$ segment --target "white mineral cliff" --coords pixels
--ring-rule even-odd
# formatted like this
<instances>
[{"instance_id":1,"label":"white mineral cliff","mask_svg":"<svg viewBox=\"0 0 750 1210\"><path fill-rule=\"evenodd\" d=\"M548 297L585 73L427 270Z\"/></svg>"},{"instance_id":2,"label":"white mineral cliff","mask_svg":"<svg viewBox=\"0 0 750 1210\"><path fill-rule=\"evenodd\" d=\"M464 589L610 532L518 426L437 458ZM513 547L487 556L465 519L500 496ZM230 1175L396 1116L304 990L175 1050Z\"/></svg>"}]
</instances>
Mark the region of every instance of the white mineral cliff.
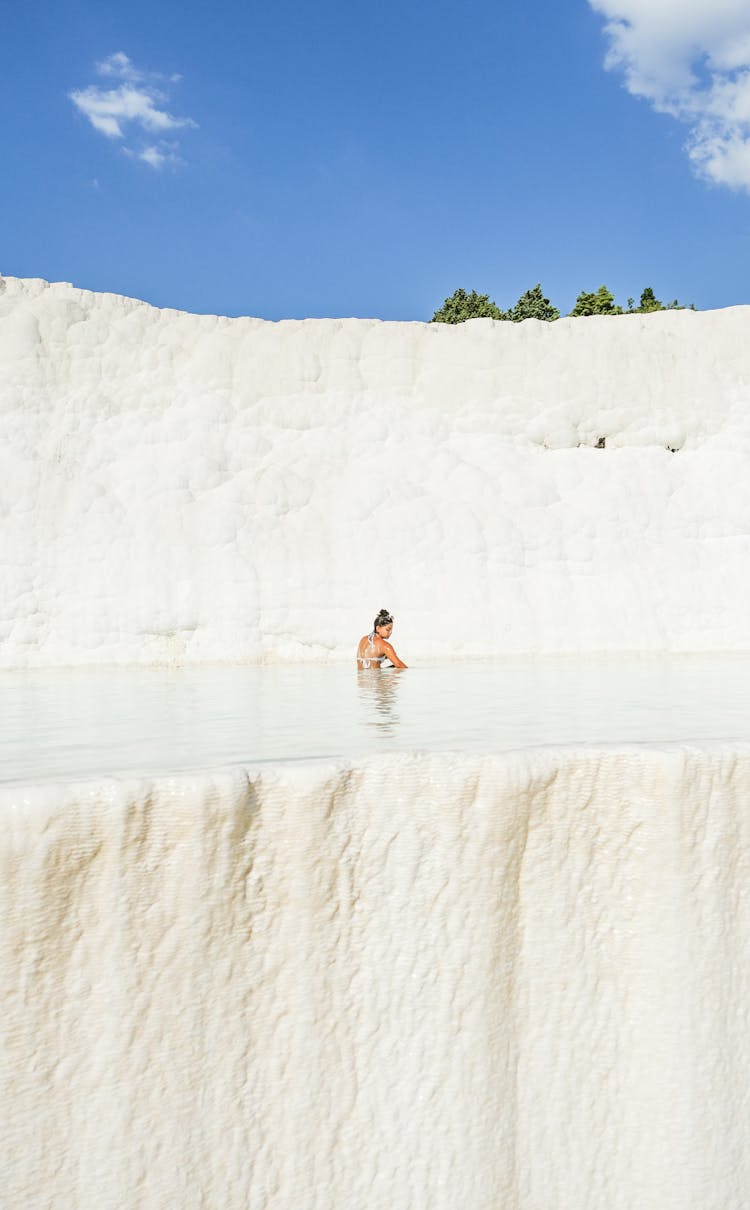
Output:
<instances>
[{"instance_id":1,"label":"white mineral cliff","mask_svg":"<svg viewBox=\"0 0 750 1210\"><path fill-rule=\"evenodd\" d=\"M750 744L741 749L557 751L490 758L406 755L359 765L286 765L264 772L2 792L0 974L3 998L3 1204L18 1210L50 1206L79 1210L353 1210L744 1210L750 1185L748 1134L750 954Z\"/></svg>"},{"instance_id":2,"label":"white mineral cliff","mask_svg":"<svg viewBox=\"0 0 750 1210\"><path fill-rule=\"evenodd\" d=\"M3 573L0 579L0 667L116 662L350 658L353 643L383 603L397 614L400 641L413 657L534 652L750 649L750 475L750 309L514 324L483 320L457 326L351 320L267 322L185 314L42 281L0 279L0 497Z\"/></svg>"},{"instance_id":3,"label":"white mineral cliff","mask_svg":"<svg viewBox=\"0 0 750 1210\"><path fill-rule=\"evenodd\" d=\"M522 751L449 753L458 733L443 709L434 751L255 765L169 776L67 776L48 781L32 761L49 713L19 710L15 686L47 674L9 669L77 664L350 659L356 639L381 604L397 613L399 646L412 657L533 652L750 651L750 309L511 325L480 320L457 328L357 320L270 323L187 315L45 282L0 279L0 704L8 710L0 742L20 736L31 774L0 785L0 1200L12 1210L745 1210L750 1200L750 735L725 729L714 742L576 743ZM73 740L106 753L107 717ZM52 672L63 709L67 680L113 672ZM257 667L258 678L295 671ZM178 703L195 725L195 701Z\"/></svg>"}]
</instances>

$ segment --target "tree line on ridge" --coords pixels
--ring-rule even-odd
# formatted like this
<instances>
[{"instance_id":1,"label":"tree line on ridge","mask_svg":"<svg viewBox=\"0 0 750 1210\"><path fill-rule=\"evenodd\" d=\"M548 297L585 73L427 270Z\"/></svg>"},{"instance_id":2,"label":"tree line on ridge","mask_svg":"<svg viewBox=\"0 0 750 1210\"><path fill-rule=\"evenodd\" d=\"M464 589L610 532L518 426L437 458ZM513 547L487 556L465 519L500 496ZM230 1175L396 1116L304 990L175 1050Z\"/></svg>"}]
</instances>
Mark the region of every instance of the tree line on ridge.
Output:
<instances>
[{"instance_id":1,"label":"tree line on ridge","mask_svg":"<svg viewBox=\"0 0 750 1210\"><path fill-rule=\"evenodd\" d=\"M541 285L537 284L522 295L513 307L506 311L501 310L486 294L468 293L463 289L457 289L434 314L430 322L457 324L473 318L487 318L517 322L530 318L548 321L560 319L560 313L542 293ZM600 315L643 314L667 310L696 309L692 303L688 308L676 299L666 304L656 297L651 286L643 289L637 308L633 298L628 298L627 311L616 304L613 294L603 285L595 292L580 292L573 310L569 313L572 317Z\"/></svg>"}]
</instances>

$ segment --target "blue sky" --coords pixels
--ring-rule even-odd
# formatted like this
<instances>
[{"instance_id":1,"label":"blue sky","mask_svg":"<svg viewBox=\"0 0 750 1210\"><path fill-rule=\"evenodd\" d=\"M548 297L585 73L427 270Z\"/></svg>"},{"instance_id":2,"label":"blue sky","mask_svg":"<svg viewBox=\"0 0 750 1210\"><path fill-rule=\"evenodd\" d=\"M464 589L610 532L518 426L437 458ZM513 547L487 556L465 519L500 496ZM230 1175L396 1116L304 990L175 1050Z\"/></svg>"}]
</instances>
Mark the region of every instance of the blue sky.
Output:
<instances>
[{"instance_id":1,"label":"blue sky","mask_svg":"<svg viewBox=\"0 0 750 1210\"><path fill-rule=\"evenodd\" d=\"M2 185L0 189L0 272L42 277L187 310L269 318L354 315L425 320L457 286L488 293L504 307L537 282L564 313L580 291L607 283L622 304L650 284L658 295L710 308L750 301L750 6L746 0L544 0L527 4L403 0L366 6L340 0L213 3L187 6L167 1L110 6L83 0L8 6L3 19L4 70L0 78Z\"/></svg>"}]
</instances>

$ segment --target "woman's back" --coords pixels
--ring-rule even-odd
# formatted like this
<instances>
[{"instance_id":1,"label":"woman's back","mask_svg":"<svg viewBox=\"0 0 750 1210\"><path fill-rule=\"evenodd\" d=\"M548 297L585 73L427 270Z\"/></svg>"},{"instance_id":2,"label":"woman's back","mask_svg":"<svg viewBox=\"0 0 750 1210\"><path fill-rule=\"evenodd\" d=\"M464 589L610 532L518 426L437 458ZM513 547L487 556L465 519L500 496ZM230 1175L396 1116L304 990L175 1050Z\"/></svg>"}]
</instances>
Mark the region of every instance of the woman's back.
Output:
<instances>
[{"instance_id":1,"label":"woman's back","mask_svg":"<svg viewBox=\"0 0 750 1210\"><path fill-rule=\"evenodd\" d=\"M358 667L362 669L380 668L384 659L388 659L395 668L404 668L408 667L400 659L389 641L393 628L393 619L387 610L381 610L377 616L370 634L362 637L358 645L356 658Z\"/></svg>"},{"instance_id":2,"label":"woman's back","mask_svg":"<svg viewBox=\"0 0 750 1210\"><path fill-rule=\"evenodd\" d=\"M359 667L363 668L380 667L386 654L383 641L374 631L367 635L363 636L359 643L357 651L357 662Z\"/></svg>"}]
</instances>

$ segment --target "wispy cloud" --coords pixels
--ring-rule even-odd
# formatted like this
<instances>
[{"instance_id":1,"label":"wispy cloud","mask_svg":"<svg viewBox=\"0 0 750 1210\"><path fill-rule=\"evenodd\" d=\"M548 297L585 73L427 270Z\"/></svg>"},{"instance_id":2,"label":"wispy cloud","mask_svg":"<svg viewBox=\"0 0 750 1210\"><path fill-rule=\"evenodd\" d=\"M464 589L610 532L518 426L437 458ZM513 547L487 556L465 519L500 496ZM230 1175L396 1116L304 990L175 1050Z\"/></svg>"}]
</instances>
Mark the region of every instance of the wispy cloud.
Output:
<instances>
[{"instance_id":1,"label":"wispy cloud","mask_svg":"<svg viewBox=\"0 0 750 1210\"><path fill-rule=\"evenodd\" d=\"M167 78L160 74L141 70L122 52L116 52L96 64L96 74L112 82L110 87L95 84L69 93L69 98L97 131L113 140L123 140L123 150L133 158L141 161L156 169L183 162L177 154L177 144L158 137L181 128L197 126L191 118L176 116L168 111L169 95L164 86L179 81L179 74Z\"/></svg>"},{"instance_id":2,"label":"wispy cloud","mask_svg":"<svg viewBox=\"0 0 750 1210\"><path fill-rule=\"evenodd\" d=\"M604 66L624 73L626 87L633 95L647 99L659 112L670 114L688 125L689 133L686 149L696 173L717 184L750 192L750 5L747 0L588 0L592 8L606 18L605 32L610 44Z\"/></svg>"},{"instance_id":3,"label":"wispy cloud","mask_svg":"<svg viewBox=\"0 0 750 1210\"><path fill-rule=\"evenodd\" d=\"M178 147L176 143L169 144L163 141L158 144L148 145L137 151L127 148L123 148L128 155L149 165L154 168L159 169L166 165L178 166L185 163L178 153Z\"/></svg>"},{"instance_id":4,"label":"wispy cloud","mask_svg":"<svg viewBox=\"0 0 750 1210\"><path fill-rule=\"evenodd\" d=\"M120 77L135 82L145 78L145 74L134 65L127 55L122 52L117 52L97 62L96 67L97 74L104 76Z\"/></svg>"}]
</instances>

